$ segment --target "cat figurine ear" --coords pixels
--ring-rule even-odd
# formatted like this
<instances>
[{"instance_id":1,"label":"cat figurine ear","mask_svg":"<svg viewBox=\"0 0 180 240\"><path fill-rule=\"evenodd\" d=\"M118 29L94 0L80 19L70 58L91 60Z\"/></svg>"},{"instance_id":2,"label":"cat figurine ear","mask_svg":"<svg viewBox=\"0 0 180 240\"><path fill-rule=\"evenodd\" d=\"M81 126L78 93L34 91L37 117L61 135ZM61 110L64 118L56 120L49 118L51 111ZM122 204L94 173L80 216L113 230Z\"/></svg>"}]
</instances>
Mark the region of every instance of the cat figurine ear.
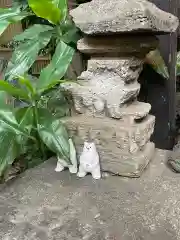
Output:
<instances>
[{"instance_id":1,"label":"cat figurine ear","mask_svg":"<svg viewBox=\"0 0 180 240\"><path fill-rule=\"evenodd\" d=\"M87 173L91 173L93 178L95 179L99 179L101 178L100 165L99 161L99 157L98 153L96 149L95 143L91 142L92 143L84 142L84 146L82 154L81 152L80 161L79 170L77 175L78 177L82 177L86 176Z\"/></svg>"},{"instance_id":2,"label":"cat figurine ear","mask_svg":"<svg viewBox=\"0 0 180 240\"><path fill-rule=\"evenodd\" d=\"M64 170L65 168L69 168L70 173L77 173L78 169L77 168L77 161L76 152L72 139L69 139L70 153L70 160L72 164L71 165L67 164L67 163L63 158L62 160L59 156L58 159L57 164L55 170L56 172L60 172Z\"/></svg>"}]
</instances>

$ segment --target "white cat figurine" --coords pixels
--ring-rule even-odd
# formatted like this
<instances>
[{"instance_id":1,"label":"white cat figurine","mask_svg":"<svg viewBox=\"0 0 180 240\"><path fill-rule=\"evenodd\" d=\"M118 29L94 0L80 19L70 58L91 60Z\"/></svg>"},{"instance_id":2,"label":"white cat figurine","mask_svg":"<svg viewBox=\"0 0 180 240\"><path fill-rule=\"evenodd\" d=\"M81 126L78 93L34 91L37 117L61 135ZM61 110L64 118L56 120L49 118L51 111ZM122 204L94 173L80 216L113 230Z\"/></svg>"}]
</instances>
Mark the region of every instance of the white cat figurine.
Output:
<instances>
[{"instance_id":1,"label":"white cat figurine","mask_svg":"<svg viewBox=\"0 0 180 240\"><path fill-rule=\"evenodd\" d=\"M78 170L77 165L77 161L76 152L72 139L69 139L70 153L70 160L72 164L73 165L68 165L68 163L64 160L58 157L57 165L55 169L56 172L60 172L64 170L64 168L69 168L70 173L77 173Z\"/></svg>"},{"instance_id":2,"label":"white cat figurine","mask_svg":"<svg viewBox=\"0 0 180 240\"><path fill-rule=\"evenodd\" d=\"M99 157L98 153L96 149L95 143L91 142L92 143L86 142L84 142L84 146L83 151L80 157L80 161L79 170L77 175L78 177L82 177L86 176L87 173L91 173L93 178L95 179L99 179L101 178L100 165L99 161Z\"/></svg>"}]
</instances>

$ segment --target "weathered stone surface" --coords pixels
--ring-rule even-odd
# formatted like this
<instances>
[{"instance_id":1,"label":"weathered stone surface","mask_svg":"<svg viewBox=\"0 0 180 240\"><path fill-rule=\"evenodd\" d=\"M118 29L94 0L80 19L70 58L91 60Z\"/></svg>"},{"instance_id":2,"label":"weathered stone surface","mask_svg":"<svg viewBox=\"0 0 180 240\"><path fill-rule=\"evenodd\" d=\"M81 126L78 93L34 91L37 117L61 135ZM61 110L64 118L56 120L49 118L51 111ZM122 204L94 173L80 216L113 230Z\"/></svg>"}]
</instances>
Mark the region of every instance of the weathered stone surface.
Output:
<instances>
[{"instance_id":1,"label":"weathered stone surface","mask_svg":"<svg viewBox=\"0 0 180 240\"><path fill-rule=\"evenodd\" d=\"M155 36L137 35L133 35L129 37L127 36L118 36L114 35L116 36L107 36L86 37L79 40L78 43L77 48L82 52L88 54L95 55L93 54L98 54L103 56L108 54L111 55L116 56L131 55L131 56L139 54L143 57L150 51L155 50L158 46L158 40Z\"/></svg>"},{"instance_id":2,"label":"weathered stone surface","mask_svg":"<svg viewBox=\"0 0 180 240\"><path fill-rule=\"evenodd\" d=\"M153 158L155 154L155 148L154 143L149 142L145 145L143 149L134 154L127 154L124 152L120 152L119 151L119 155L115 155L118 154L117 152L115 153L112 151L110 152L106 150L103 153L103 161L101 161L101 164L102 170L113 173L119 175L129 177L139 177L143 174L142 173L147 166ZM111 161L109 161L109 157L111 157ZM102 149L101 152L102 154Z\"/></svg>"},{"instance_id":3,"label":"weathered stone surface","mask_svg":"<svg viewBox=\"0 0 180 240\"><path fill-rule=\"evenodd\" d=\"M166 151L158 150L153 160L140 179L130 179L110 176L98 181L94 181L91 176L80 179L66 171L61 173L55 173L54 170L56 163L56 159L51 159L37 168L29 170L23 174L16 180L4 186L0 186L0 239L3 240L136 240L180 240L180 187L179 174L175 174L166 167Z\"/></svg>"},{"instance_id":4,"label":"weathered stone surface","mask_svg":"<svg viewBox=\"0 0 180 240\"><path fill-rule=\"evenodd\" d=\"M127 121L119 121L107 118L101 119L94 118L81 116L77 116L67 119L65 122L69 131L70 136L72 137L75 143L77 151L79 155L82 151L84 141L91 141L95 142L98 152L100 156L100 160L101 166L103 170L108 170L121 175L128 176L140 176L141 172L146 166L148 162L152 159L154 152L154 144L148 143L153 132L154 128L155 120L155 116L147 116L142 122L133 124Z\"/></svg>"},{"instance_id":5,"label":"weathered stone surface","mask_svg":"<svg viewBox=\"0 0 180 240\"><path fill-rule=\"evenodd\" d=\"M88 61L87 70L83 72L78 78L78 82L63 86L71 92L73 98L75 111L72 118L66 121L67 126L72 134L79 152L85 140L91 140L96 144L101 160L101 165L103 169L107 170L127 176L139 175L151 159L154 153L154 144L150 143L150 138L154 129L155 118L148 115L151 108L150 104L137 102L140 86L137 80L142 70L145 56L148 52L157 48L157 38L152 33L170 32L175 31L178 25L178 19L173 15L163 12L151 3L145 0L111 0L107 2L103 0L92 0L91 2L81 5L76 9L71 12L76 25L86 34L84 39L81 39L78 43L78 49L82 52L90 55L91 59ZM127 34L131 32L141 32L140 37L133 34Z\"/></svg>"},{"instance_id":6,"label":"weathered stone surface","mask_svg":"<svg viewBox=\"0 0 180 240\"><path fill-rule=\"evenodd\" d=\"M136 120L140 120L146 117L149 113L151 109L151 105L148 103L146 103L135 101L130 104L125 106L126 107L121 108L121 118L125 121L131 123L129 124L133 124L135 121Z\"/></svg>"},{"instance_id":7,"label":"weathered stone surface","mask_svg":"<svg viewBox=\"0 0 180 240\"><path fill-rule=\"evenodd\" d=\"M92 83L96 84L94 79L102 77L102 79L107 78L106 82L111 82L115 84L118 84L118 82L128 83L132 83L138 80L139 75L142 70L143 66L143 60L135 57L112 58L108 58L102 57L100 58L93 58L88 61L88 63L87 70L82 73L78 78L78 80L88 80L92 81Z\"/></svg>"},{"instance_id":8,"label":"weathered stone surface","mask_svg":"<svg viewBox=\"0 0 180 240\"><path fill-rule=\"evenodd\" d=\"M108 171L125 176L139 176L152 158L154 153L154 144L149 142L154 129L155 117L148 115L151 108L150 104L137 102L136 98L139 93L140 86L137 80L142 69L143 61L141 58L127 56L122 58L106 57L98 57L96 56L88 61L87 70L78 77L78 84L73 83L65 86L72 94L74 102L74 106L76 111L75 116L71 117L65 122L70 133L74 140L78 154L81 153L84 141L93 141L96 145L100 158L102 169Z\"/></svg>"},{"instance_id":9,"label":"weathered stone surface","mask_svg":"<svg viewBox=\"0 0 180 240\"><path fill-rule=\"evenodd\" d=\"M108 116L118 119L122 116L121 112L121 108L128 102L134 100L139 95L140 85L137 81L139 75L142 69L143 61L140 59L132 57L127 57L122 59L116 59L96 58L88 61L88 66L87 71L83 72L79 78L78 76L78 84L74 83L63 86L71 92L73 97L75 109L78 113L82 113L89 116L97 116L95 117Z\"/></svg>"},{"instance_id":10,"label":"weathered stone surface","mask_svg":"<svg viewBox=\"0 0 180 240\"><path fill-rule=\"evenodd\" d=\"M71 16L72 16L75 23L81 30L83 32L90 35L101 34L106 34L132 32L136 31L141 32L149 31L158 33L158 32L162 33L163 32L167 33L176 31L178 24L178 18L168 13L163 11L158 8L152 3L146 0L112 0L108 1L100 0L92 0L91 2L83 4L78 7L70 12Z\"/></svg>"},{"instance_id":11,"label":"weathered stone surface","mask_svg":"<svg viewBox=\"0 0 180 240\"><path fill-rule=\"evenodd\" d=\"M69 130L70 136L74 137L75 142L79 145L83 145L84 141L89 141L87 140L93 141L98 145L102 147L102 150L107 149L113 152L122 151L127 153L131 153L136 152L142 148L149 141L150 137L154 130L155 118L154 116L148 115L144 120L139 123L130 124L126 121L115 120L107 118L101 119L96 118L86 117L82 115L78 115L68 119L64 120ZM110 157L109 161L113 160ZM119 158L119 155L115 156Z\"/></svg>"}]
</instances>

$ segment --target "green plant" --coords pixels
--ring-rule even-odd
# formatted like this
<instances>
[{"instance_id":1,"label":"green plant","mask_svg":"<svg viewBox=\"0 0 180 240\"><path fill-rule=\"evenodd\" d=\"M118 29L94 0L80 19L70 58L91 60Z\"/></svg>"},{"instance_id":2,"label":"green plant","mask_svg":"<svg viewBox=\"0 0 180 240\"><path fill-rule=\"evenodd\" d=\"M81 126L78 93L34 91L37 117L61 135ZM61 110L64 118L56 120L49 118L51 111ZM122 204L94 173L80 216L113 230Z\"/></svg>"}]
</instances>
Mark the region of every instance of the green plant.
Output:
<instances>
[{"instance_id":1,"label":"green plant","mask_svg":"<svg viewBox=\"0 0 180 240\"><path fill-rule=\"evenodd\" d=\"M157 49L153 51L152 51L146 56L145 63L149 64L156 72L166 79L170 78L169 77L168 67L167 67L159 50ZM180 76L180 52L177 53L176 70L176 76Z\"/></svg>"},{"instance_id":2,"label":"green plant","mask_svg":"<svg viewBox=\"0 0 180 240\"><path fill-rule=\"evenodd\" d=\"M62 158L69 162L69 145L68 141L69 137L65 127L64 126L61 121L48 111L46 107L43 107L40 103L43 97L53 88L58 84L65 83L67 82L64 80L53 80L50 78L47 79L44 74L46 70L45 68L38 79L30 77L31 76L18 77L15 83L2 80L0 82L0 153L1 151L0 160L0 176L2 176L8 168L19 157L31 151L40 150L44 160L46 159L46 148L47 148ZM16 106L12 106L12 101L7 101L10 96L15 98L17 100L23 103ZM63 73L65 68L61 68ZM31 156L33 156L33 152L31 152Z\"/></svg>"},{"instance_id":3,"label":"green plant","mask_svg":"<svg viewBox=\"0 0 180 240\"><path fill-rule=\"evenodd\" d=\"M46 20L43 24L35 24L31 26L27 29L21 34L16 36L13 40L20 42L13 53L12 57L8 64L5 74L6 80L11 80L18 75L22 75L28 71L33 64L37 58L40 52L49 45L56 58L55 62L51 62L46 68L50 75L53 75L53 78L58 78L59 79L63 77L59 74L59 70L66 61L71 62L75 49L77 40L79 39L78 31L72 22L68 17L67 0L27 0L29 1L16 0L16 4L14 3L13 7L8 9L0 9L0 34L2 34L9 25L14 22L20 21L28 17L37 17ZM59 60L64 53L63 50L69 52L68 57L63 59L63 62L60 63Z\"/></svg>"}]
</instances>

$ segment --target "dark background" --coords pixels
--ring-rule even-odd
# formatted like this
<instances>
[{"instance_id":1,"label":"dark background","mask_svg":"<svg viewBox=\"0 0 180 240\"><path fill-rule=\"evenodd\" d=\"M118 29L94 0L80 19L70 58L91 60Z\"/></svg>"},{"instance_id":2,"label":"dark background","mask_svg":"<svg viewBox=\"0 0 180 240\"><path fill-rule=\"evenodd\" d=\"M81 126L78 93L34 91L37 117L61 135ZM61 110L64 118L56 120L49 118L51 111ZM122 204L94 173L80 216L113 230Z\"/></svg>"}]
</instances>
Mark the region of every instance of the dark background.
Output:
<instances>
[{"instance_id":1,"label":"dark background","mask_svg":"<svg viewBox=\"0 0 180 240\"><path fill-rule=\"evenodd\" d=\"M140 90L139 100L149 102L152 106L151 114L156 115L156 121L155 130L151 140L155 143L157 148L168 149L172 149L175 143L177 130L176 123L176 85L175 68L177 45L177 35L178 34L174 33L169 35L159 36L160 42L159 48L164 59L169 69L170 79L166 80L156 73L148 66L145 67L140 79L141 87L141 92ZM150 0L154 3L161 9L172 13L178 16L178 8L180 11L180 0Z\"/></svg>"}]
</instances>

